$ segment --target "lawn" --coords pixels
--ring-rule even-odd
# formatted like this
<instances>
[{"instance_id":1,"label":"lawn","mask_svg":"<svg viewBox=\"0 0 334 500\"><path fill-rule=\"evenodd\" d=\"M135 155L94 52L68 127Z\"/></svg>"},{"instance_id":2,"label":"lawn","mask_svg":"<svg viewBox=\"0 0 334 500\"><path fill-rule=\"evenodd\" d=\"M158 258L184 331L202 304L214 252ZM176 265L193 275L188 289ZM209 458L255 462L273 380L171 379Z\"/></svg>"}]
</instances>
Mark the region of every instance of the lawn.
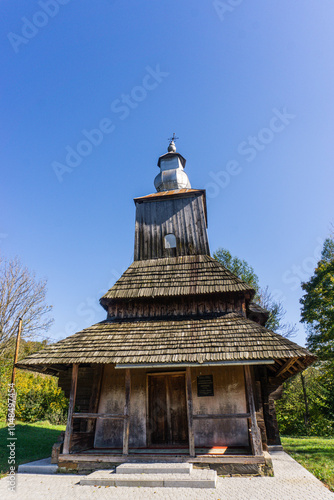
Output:
<instances>
[{"instance_id":1,"label":"lawn","mask_svg":"<svg viewBox=\"0 0 334 500\"><path fill-rule=\"evenodd\" d=\"M308 437L282 437L282 444L285 451L320 480L332 491L334 491L334 438Z\"/></svg>"},{"instance_id":2,"label":"lawn","mask_svg":"<svg viewBox=\"0 0 334 500\"><path fill-rule=\"evenodd\" d=\"M59 425L53 425L47 422L38 422L31 424L17 422L15 427L16 447L15 451L16 467L21 464L51 456L52 445L57 441L60 431L65 430L65 426ZM0 477L9 471L8 459L9 453L9 448L3 445L0 449ZM5 422L0 422L0 443L9 443L8 439L8 430Z\"/></svg>"}]
</instances>

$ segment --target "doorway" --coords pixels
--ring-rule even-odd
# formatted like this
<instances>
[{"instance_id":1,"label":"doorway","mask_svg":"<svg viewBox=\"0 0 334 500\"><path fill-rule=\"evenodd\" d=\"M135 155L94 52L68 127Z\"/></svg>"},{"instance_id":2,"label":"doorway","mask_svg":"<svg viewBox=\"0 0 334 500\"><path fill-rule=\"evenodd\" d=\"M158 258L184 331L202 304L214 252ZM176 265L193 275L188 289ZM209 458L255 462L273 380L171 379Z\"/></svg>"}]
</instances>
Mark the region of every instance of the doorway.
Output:
<instances>
[{"instance_id":1,"label":"doorway","mask_svg":"<svg viewBox=\"0 0 334 500\"><path fill-rule=\"evenodd\" d=\"M188 443L188 430L186 401L185 372L173 372L175 373L148 374L148 436L150 445L184 445Z\"/></svg>"}]
</instances>

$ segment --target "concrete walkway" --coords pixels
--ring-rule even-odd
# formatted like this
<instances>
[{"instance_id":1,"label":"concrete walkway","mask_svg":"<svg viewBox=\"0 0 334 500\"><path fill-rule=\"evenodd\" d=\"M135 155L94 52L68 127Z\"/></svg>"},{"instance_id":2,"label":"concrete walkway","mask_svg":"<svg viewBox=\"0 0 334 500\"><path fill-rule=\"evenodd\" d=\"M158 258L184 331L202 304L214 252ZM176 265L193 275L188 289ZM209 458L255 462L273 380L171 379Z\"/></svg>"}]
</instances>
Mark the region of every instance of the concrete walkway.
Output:
<instances>
[{"instance_id":1,"label":"concrete walkway","mask_svg":"<svg viewBox=\"0 0 334 500\"><path fill-rule=\"evenodd\" d=\"M284 452L271 452L276 477L234 478L219 478L217 489L200 490L187 488L144 488L80 486L78 483L83 476L71 475L57 475L19 474L15 477L17 482L16 492L8 492L8 478L0 479L0 499L5 500L13 499L18 500L92 500L96 499L145 500L180 500L185 499L198 500L235 500L334 500L334 495L318 480Z\"/></svg>"}]
</instances>

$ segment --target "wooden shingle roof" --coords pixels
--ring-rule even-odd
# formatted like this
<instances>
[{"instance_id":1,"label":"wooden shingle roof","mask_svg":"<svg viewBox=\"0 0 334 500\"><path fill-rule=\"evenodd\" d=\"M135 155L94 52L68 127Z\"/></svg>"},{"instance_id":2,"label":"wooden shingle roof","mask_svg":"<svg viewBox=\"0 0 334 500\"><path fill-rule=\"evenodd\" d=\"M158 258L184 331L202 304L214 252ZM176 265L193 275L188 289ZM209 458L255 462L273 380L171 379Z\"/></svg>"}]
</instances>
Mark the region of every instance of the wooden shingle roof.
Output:
<instances>
[{"instance_id":1,"label":"wooden shingle roof","mask_svg":"<svg viewBox=\"0 0 334 500\"><path fill-rule=\"evenodd\" d=\"M148 260L134 261L115 284L101 299L101 304L106 305L109 299L123 299L152 297L166 297L204 294L246 292L253 296L255 291L246 283L242 281L213 258L207 255L190 255L192 256L174 257Z\"/></svg>"},{"instance_id":2,"label":"wooden shingle roof","mask_svg":"<svg viewBox=\"0 0 334 500\"><path fill-rule=\"evenodd\" d=\"M167 198L188 194L198 193L206 195L205 194L205 190L201 189L183 188L182 189L163 191L152 193L151 194L140 197L135 198L134 201L148 201L159 198L164 197L164 198L169 197Z\"/></svg>"},{"instance_id":3,"label":"wooden shingle roof","mask_svg":"<svg viewBox=\"0 0 334 500\"><path fill-rule=\"evenodd\" d=\"M103 321L29 356L18 363L18 367L39 370L43 367L65 365L76 363L150 364L155 363L182 363L249 362L274 361L277 370L288 361L291 366L296 362L297 372L309 365L315 358L310 352L287 339L236 313L229 313L224 315L213 317L172 320Z\"/></svg>"}]
</instances>

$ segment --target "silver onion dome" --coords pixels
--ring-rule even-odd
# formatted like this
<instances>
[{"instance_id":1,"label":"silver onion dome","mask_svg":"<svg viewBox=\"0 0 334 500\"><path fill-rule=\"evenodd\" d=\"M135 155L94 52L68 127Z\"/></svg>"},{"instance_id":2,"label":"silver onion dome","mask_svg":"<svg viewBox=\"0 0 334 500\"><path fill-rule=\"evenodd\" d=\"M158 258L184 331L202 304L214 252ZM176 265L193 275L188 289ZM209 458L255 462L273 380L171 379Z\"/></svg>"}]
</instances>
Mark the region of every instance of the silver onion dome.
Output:
<instances>
[{"instance_id":1,"label":"silver onion dome","mask_svg":"<svg viewBox=\"0 0 334 500\"><path fill-rule=\"evenodd\" d=\"M155 188L158 192L165 191L183 189L191 188L190 182L187 175L184 170L186 161L181 154L177 153L174 141L173 139L169 144L167 153L159 157L158 164L160 172L156 177L154 181Z\"/></svg>"}]
</instances>

